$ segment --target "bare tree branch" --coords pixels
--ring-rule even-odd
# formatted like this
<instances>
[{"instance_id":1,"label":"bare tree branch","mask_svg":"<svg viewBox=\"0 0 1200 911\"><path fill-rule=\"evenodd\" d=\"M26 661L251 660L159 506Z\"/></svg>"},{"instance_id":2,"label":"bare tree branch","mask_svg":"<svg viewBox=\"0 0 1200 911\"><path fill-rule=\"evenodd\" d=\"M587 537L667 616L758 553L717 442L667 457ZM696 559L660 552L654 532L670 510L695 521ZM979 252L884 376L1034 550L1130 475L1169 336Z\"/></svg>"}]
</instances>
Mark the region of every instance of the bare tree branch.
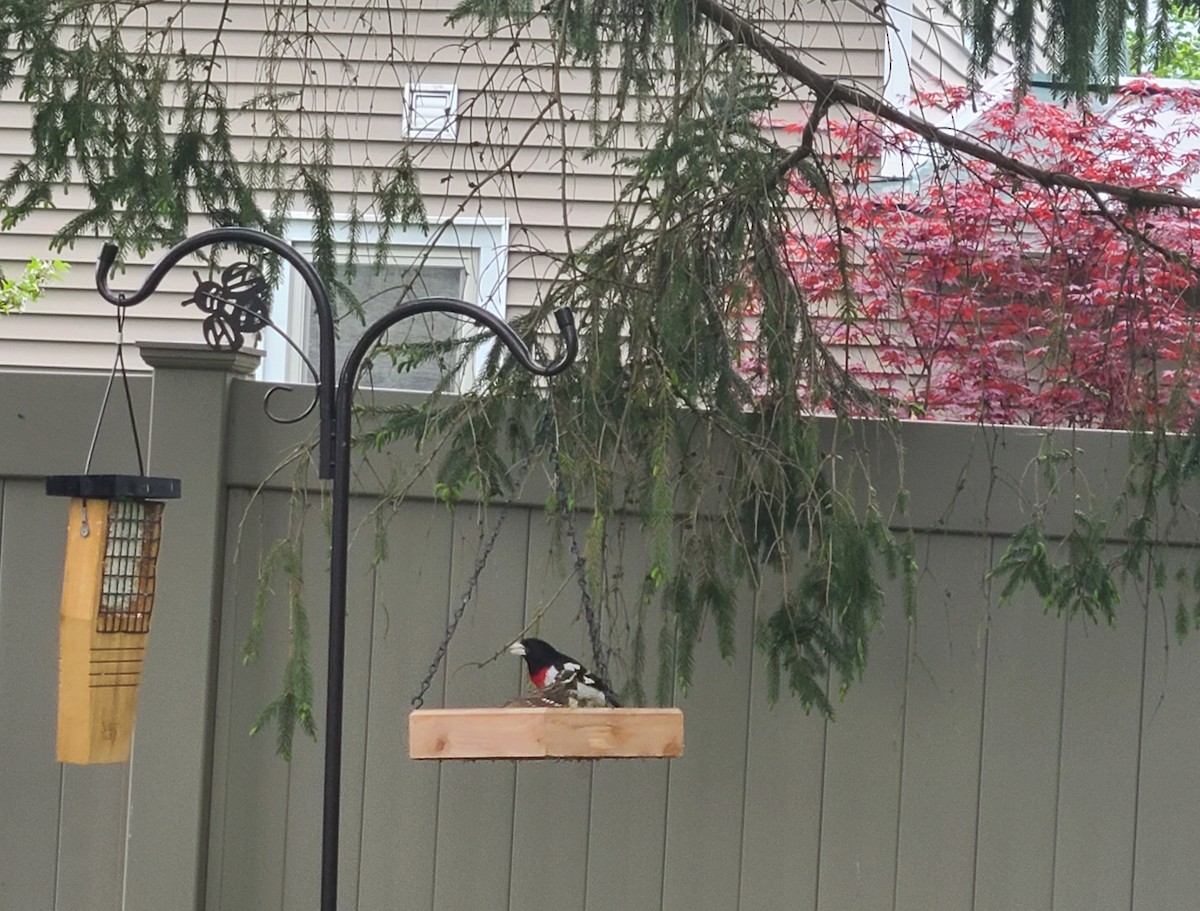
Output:
<instances>
[{"instance_id":1,"label":"bare tree branch","mask_svg":"<svg viewBox=\"0 0 1200 911\"><path fill-rule=\"evenodd\" d=\"M780 171L785 174L796 166L803 160L811 156L817 131L829 108L830 103L827 96L818 97L811 111L802 133L800 145L783 160Z\"/></svg>"}]
</instances>

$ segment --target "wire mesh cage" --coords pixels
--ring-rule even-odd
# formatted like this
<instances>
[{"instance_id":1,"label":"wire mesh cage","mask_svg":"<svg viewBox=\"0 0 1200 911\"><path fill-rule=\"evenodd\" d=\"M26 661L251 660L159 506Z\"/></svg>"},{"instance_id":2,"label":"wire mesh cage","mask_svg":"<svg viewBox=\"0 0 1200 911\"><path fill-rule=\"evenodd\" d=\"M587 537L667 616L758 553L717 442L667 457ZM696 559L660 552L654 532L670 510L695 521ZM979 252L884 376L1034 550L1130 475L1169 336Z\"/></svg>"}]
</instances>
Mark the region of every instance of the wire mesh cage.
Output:
<instances>
[{"instance_id":1,"label":"wire mesh cage","mask_svg":"<svg viewBox=\"0 0 1200 911\"><path fill-rule=\"evenodd\" d=\"M57 757L60 762L86 764L125 761L129 758L143 662L153 611L164 500L179 497L178 479L115 475L84 475L47 477L46 492L51 495L71 497L60 613L60 646Z\"/></svg>"},{"instance_id":2,"label":"wire mesh cage","mask_svg":"<svg viewBox=\"0 0 1200 911\"><path fill-rule=\"evenodd\" d=\"M107 532L97 626L97 632L149 633L155 588L156 568L161 529L163 502L120 499L109 502Z\"/></svg>"}]
</instances>

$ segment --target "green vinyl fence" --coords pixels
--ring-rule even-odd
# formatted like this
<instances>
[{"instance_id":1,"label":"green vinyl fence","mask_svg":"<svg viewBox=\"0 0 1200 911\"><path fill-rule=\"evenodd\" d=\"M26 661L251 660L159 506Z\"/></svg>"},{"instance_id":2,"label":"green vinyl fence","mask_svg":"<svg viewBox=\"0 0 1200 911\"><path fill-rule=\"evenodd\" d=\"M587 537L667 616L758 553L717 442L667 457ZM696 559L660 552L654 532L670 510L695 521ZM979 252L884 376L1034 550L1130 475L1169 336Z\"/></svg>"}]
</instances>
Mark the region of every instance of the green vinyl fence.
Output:
<instances>
[{"instance_id":1,"label":"green vinyl fence","mask_svg":"<svg viewBox=\"0 0 1200 911\"><path fill-rule=\"evenodd\" d=\"M907 622L896 582L863 679L837 706L836 722L807 715L787 697L769 706L763 665L751 646L756 607L769 608L775 583L744 595L735 660L721 662L710 632L700 647L695 684L684 698L686 752L672 761L417 763L407 759L406 722L409 706L475 566L481 534L499 520L499 508L464 504L451 514L421 483L388 525L388 559L376 564L373 518L380 482L365 470L354 502L348 625L341 889L342 909L664 911L1001 911L1195 908L1200 887L1194 844L1200 809L1200 650L1174 641L1172 607L1126 591L1115 630L1046 616L1030 591L995 607L982 579L1024 517L1011 487L1028 479L1039 440L1030 432L914 423L901 427L912 506L904 523L918 531L919 613ZM312 432L312 424L276 426L262 414L263 385L238 376L254 359L184 347L144 348L156 376L134 378L133 403L150 438L150 472L182 477L184 497L167 505L156 607L130 764L67 768L54 762L58 598L66 505L41 493L44 474L81 471L105 377L4 373L0 418L0 911L296 910L317 908L323 746L298 735L292 763L277 758L272 731L248 736L259 713L280 688L287 643L286 579L273 583L261 659L246 665L241 654L258 591L258 561L289 528L292 469L272 473ZM426 704L493 704L518 691L521 670L507 654L488 662L541 610L543 635L584 657L587 641L570 560L534 493L513 505ZM304 580L322 722L328 555L319 490L313 486L303 542ZM1092 489L1116 491L1124 483L1126 438L1098 431L1070 437ZM106 418L93 470L130 471L132 451L117 402ZM625 579L632 605L641 581L636 522L630 522ZM890 438L868 427L856 443L889 465ZM1169 561L1191 569L1196 541L1172 542Z\"/></svg>"}]
</instances>

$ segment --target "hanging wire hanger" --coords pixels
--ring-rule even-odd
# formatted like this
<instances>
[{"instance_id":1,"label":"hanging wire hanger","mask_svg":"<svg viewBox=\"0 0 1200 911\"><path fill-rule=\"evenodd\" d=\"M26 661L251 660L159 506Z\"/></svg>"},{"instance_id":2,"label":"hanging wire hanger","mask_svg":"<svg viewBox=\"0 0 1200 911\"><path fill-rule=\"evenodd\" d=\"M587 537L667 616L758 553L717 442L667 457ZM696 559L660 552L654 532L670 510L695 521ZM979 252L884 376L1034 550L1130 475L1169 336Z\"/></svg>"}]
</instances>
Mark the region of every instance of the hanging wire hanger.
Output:
<instances>
[{"instance_id":1,"label":"hanging wire hanger","mask_svg":"<svg viewBox=\"0 0 1200 911\"><path fill-rule=\"evenodd\" d=\"M84 469L85 474L89 473L115 379L119 371L122 383L138 465L138 474L144 477L146 473L136 416L132 400L127 367L124 356L124 325L126 314L124 307L117 310L117 329L116 352L102 399L96 423L87 454Z\"/></svg>"}]
</instances>

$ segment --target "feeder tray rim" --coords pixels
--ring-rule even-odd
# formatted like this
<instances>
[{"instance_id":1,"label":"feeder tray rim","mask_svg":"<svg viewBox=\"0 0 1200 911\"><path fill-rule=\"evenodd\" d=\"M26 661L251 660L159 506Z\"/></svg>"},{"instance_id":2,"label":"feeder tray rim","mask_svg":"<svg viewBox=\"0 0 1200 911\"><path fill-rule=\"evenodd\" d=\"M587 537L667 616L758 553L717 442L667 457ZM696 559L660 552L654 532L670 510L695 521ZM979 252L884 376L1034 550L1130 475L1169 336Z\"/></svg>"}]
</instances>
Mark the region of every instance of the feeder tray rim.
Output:
<instances>
[{"instance_id":1,"label":"feeder tray rim","mask_svg":"<svg viewBox=\"0 0 1200 911\"><path fill-rule=\"evenodd\" d=\"M683 713L678 707L610 708L512 707L424 708L409 713L409 758L429 760L639 759L662 759L682 756L684 744Z\"/></svg>"},{"instance_id":2,"label":"feeder tray rim","mask_svg":"<svg viewBox=\"0 0 1200 911\"><path fill-rule=\"evenodd\" d=\"M177 478L137 475L107 474L85 474L81 475L55 475L45 477L46 495L90 499L130 499L149 500L178 499L181 495L181 481Z\"/></svg>"}]
</instances>

